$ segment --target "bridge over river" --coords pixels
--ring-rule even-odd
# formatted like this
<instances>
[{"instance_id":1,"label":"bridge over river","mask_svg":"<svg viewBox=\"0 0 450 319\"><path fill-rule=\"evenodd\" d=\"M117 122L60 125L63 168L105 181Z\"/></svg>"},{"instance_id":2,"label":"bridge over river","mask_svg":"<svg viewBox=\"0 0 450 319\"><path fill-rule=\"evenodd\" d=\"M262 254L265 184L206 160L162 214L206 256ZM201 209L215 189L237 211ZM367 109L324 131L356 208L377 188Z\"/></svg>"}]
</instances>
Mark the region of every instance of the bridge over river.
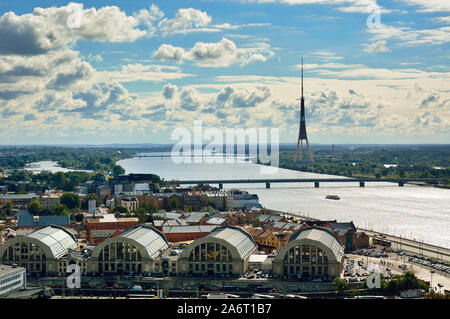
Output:
<instances>
[{"instance_id":1,"label":"bridge over river","mask_svg":"<svg viewBox=\"0 0 450 319\"><path fill-rule=\"evenodd\" d=\"M422 178L407 178L399 179L395 178L387 179L359 178L276 178L274 179L213 179L209 180L205 179L200 180L183 180L179 181L179 185L187 184L191 185L204 184L219 184L219 188L222 189L224 184L243 184L266 183L266 188L270 188L271 183L313 183L315 187L319 187L321 183L354 183L359 184L360 187L365 187L365 183L389 182L394 183L398 183L399 187L404 186L405 183L416 182L432 184L438 184L440 179Z\"/></svg>"}]
</instances>

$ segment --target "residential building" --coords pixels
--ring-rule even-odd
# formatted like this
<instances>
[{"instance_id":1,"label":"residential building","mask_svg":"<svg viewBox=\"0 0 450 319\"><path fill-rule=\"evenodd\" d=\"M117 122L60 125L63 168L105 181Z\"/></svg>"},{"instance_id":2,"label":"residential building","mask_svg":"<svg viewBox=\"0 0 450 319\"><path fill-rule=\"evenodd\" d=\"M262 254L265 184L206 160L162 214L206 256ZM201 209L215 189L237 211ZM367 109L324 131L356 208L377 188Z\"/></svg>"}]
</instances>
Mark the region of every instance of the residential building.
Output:
<instances>
[{"instance_id":1,"label":"residential building","mask_svg":"<svg viewBox=\"0 0 450 319\"><path fill-rule=\"evenodd\" d=\"M26 194L1 194L0 197L4 202L11 202L12 206L15 208L23 209L27 208L30 202L38 196L34 193L30 193Z\"/></svg>"},{"instance_id":2,"label":"residential building","mask_svg":"<svg viewBox=\"0 0 450 319\"><path fill-rule=\"evenodd\" d=\"M118 202L118 206L122 206L126 208L130 212L134 212L139 206L139 202L137 198L135 197L130 197L127 196L119 198Z\"/></svg>"},{"instance_id":3,"label":"residential building","mask_svg":"<svg viewBox=\"0 0 450 319\"><path fill-rule=\"evenodd\" d=\"M53 211L53 210L60 202L60 195L58 194L50 194L46 195L42 195L37 198L37 200L40 204L42 206L43 210Z\"/></svg>"}]
</instances>

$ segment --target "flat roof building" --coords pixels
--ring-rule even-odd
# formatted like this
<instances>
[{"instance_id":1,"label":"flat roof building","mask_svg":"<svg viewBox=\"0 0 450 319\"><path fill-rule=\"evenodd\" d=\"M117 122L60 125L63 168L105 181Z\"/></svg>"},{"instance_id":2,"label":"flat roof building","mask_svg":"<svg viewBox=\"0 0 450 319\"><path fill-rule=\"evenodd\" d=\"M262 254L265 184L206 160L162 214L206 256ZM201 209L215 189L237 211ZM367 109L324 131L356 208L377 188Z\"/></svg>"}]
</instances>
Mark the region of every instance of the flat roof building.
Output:
<instances>
[{"instance_id":1,"label":"flat roof building","mask_svg":"<svg viewBox=\"0 0 450 319\"><path fill-rule=\"evenodd\" d=\"M139 220L135 217L123 218L117 218L112 214L106 214L101 218L85 218L84 221L88 241L94 244L100 243L107 237L103 236L106 232L94 232L99 230L108 231L114 233L119 230L119 231L123 231L131 227L135 226L139 224ZM96 236L100 234L102 236Z\"/></svg>"},{"instance_id":2,"label":"flat roof building","mask_svg":"<svg viewBox=\"0 0 450 319\"><path fill-rule=\"evenodd\" d=\"M214 225L199 225L197 226L166 226L162 228L163 231L166 237L169 242L177 242L193 240L207 236L207 235L218 227Z\"/></svg>"},{"instance_id":3,"label":"flat roof building","mask_svg":"<svg viewBox=\"0 0 450 319\"><path fill-rule=\"evenodd\" d=\"M10 294L19 290L22 290L26 288L26 269L22 267L4 265L0 265L0 298L7 298Z\"/></svg>"}]
</instances>

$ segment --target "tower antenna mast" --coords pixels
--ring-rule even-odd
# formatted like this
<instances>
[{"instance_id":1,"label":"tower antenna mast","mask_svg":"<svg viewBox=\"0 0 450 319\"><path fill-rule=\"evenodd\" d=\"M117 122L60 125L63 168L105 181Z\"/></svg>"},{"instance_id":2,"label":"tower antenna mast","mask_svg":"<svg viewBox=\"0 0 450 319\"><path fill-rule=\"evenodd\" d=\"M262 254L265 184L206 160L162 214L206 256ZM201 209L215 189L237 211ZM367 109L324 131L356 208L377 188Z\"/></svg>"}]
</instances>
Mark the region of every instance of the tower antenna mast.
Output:
<instances>
[{"instance_id":1,"label":"tower antenna mast","mask_svg":"<svg viewBox=\"0 0 450 319\"><path fill-rule=\"evenodd\" d=\"M300 120L299 133L296 152L295 156L294 161L297 161L299 150L299 146L300 148L300 162L302 159L302 144L303 140L305 140L309 155L311 161L314 163L314 161L310 147L306 131L305 112L304 99L303 78L303 57L302 55L301 63L302 67L301 68L301 99Z\"/></svg>"}]
</instances>

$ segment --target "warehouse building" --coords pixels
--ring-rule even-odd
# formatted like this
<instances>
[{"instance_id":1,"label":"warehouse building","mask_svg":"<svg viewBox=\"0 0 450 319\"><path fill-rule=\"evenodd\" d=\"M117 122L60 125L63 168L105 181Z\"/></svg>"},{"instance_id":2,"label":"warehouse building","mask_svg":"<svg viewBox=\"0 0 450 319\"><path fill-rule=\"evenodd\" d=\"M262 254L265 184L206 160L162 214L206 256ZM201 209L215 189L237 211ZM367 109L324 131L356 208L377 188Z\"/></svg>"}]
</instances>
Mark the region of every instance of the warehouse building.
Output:
<instances>
[{"instance_id":1,"label":"warehouse building","mask_svg":"<svg viewBox=\"0 0 450 319\"><path fill-rule=\"evenodd\" d=\"M74 250L78 247L77 240L73 234L61 227L52 225L37 229L26 235L13 238L0 247L0 256L3 264L16 264L25 268L29 273L55 273L59 271L61 261L69 255Z\"/></svg>"},{"instance_id":2,"label":"warehouse building","mask_svg":"<svg viewBox=\"0 0 450 319\"><path fill-rule=\"evenodd\" d=\"M133 272L136 273L157 273L161 271L157 266L155 261L163 252L169 248L169 244L163 233L152 227L146 226L135 226L128 229L115 237L109 238L96 246L92 252L89 263L89 272L120 274Z\"/></svg>"},{"instance_id":3,"label":"warehouse building","mask_svg":"<svg viewBox=\"0 0 450 319\"><path fill-rule=\"evenodd\" d=\"M248 267L248 262L250 255L256 251L257 247L251 235L240 228L231 226L226 226L217 228L206 236L202 238L197 239L186 247L178 262L178 272L185 274L205 274L209 275L218 274L242 274Z\"/></svg>"},{"instance_id":4,"label":"warehouse building","mask_svg":"<svg viewBox=\"0 0 450 319\"><path fill-rule=\"evenodd\" d=\"M179 242L193 240L207 236L212 231L217 228L217 226L211 225L200 225L198 226L175 226L163 227L163 231L166 237L169 242Z\"/></svg>"},{"instance_id":5,"label":"warehouse building","mask_svg":"<svg viewBox=\"0 0 450 319\"><path fill-rule=\"evenodd\" d=\"M279 250L273 262L273 273L282 276L293 278L301 277L307 279L312 279L320 277L334 277L339 276L342 270L344 248L336 235L329 230L321 227L314 226L302 229L292 235L288 243Z\"/></svg>"}]
</instances>

